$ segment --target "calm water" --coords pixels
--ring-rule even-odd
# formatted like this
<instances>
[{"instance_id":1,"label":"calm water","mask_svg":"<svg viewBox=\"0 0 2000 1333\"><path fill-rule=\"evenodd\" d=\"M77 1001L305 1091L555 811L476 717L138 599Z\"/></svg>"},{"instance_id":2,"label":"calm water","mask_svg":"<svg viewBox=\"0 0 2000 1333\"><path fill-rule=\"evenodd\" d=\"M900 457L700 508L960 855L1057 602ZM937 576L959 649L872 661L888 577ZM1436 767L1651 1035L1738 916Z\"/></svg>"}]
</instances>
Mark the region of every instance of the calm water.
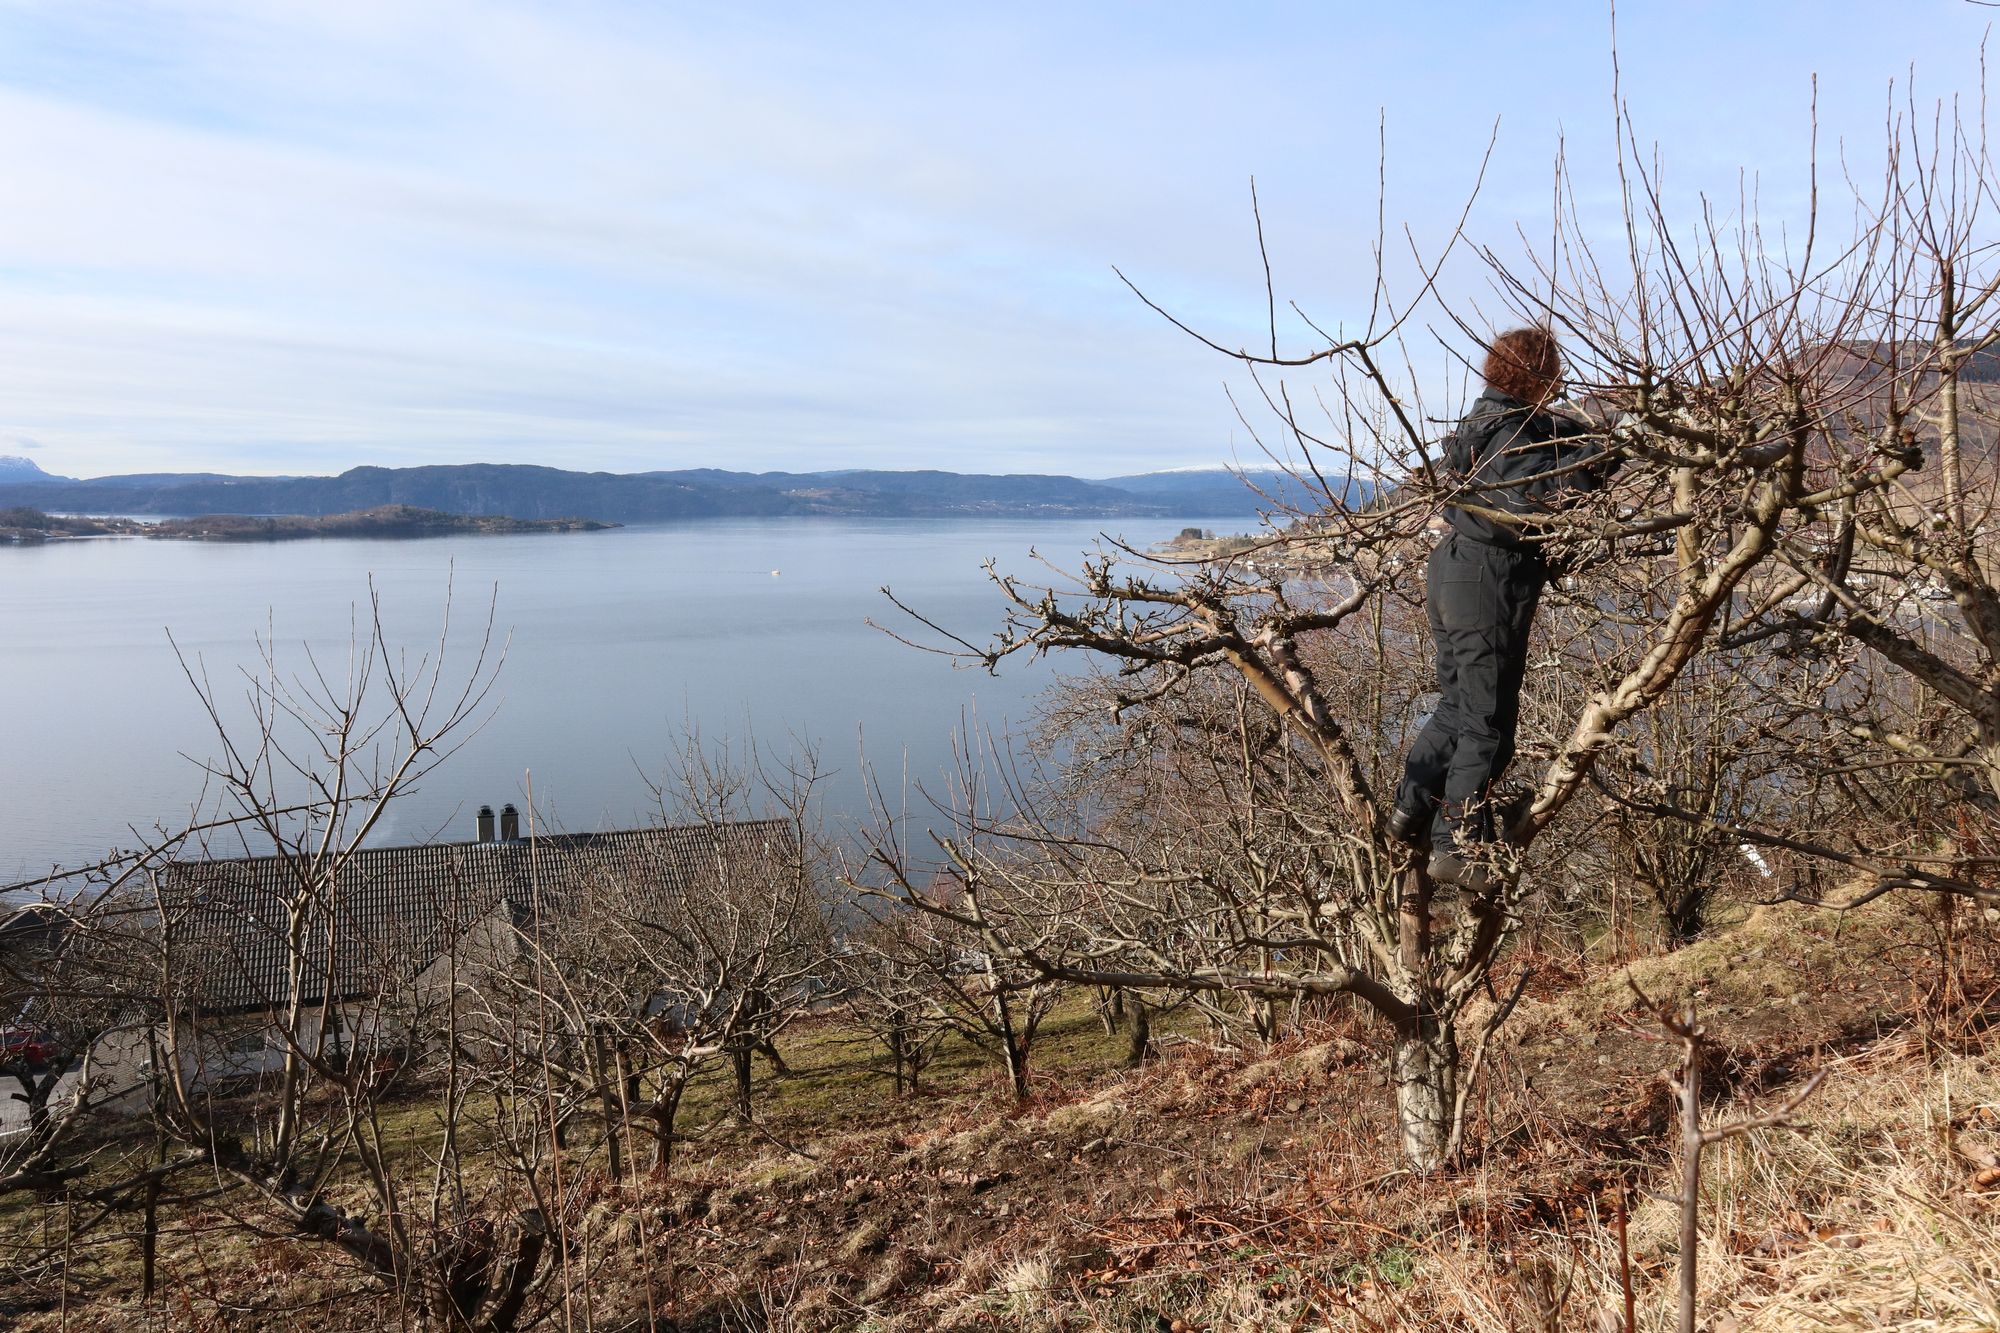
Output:
<instances>
[{"instance_id":1,"label":"calm water","mask_svg":"<svg viewBox=\"0 0 2000 1333\"><path fill-rule=\"evenodd\" d=\"M239 730L246 717L238 668L256 661L256 636L270 630L283 666L304 671L308 644L328 671L344 673L351 615L365 613L368 578L379 588L392 638L417 654L435 645L449 581L455 581L453 658L464 663L496 588L498 629L510 637L490 723L390 814L377 842L470 838L479 804L525 803L530 772L537 809L570 830L644 823L653 800L646 785L690 722L712 738L754 736L768 749L790 751L794 734L813 738L836 776L826 790L825 813L835 824L862 809L861 755L893 786L904 773L932 783L951 763L951 736L965 719L1002 731L1051 679L1050 667L1013 666L996 679L902 646L865 623L897 619L877 589L884 584L946 626L977 640L1000 624L999 600L979 568L987 556L1031 576L1030 546L1058 560L1087 549L1107 524L1132 543L1161 541L1195 519L1106 521L724 520L588 534L237 544L89 541L0 550L0 688L5 744L0 760L0 884L98 858L155 825L181 826L203 796L198 760L216 753L215 734L175 659L166 631L226 695Z\"/></svg>"}]
</instances>

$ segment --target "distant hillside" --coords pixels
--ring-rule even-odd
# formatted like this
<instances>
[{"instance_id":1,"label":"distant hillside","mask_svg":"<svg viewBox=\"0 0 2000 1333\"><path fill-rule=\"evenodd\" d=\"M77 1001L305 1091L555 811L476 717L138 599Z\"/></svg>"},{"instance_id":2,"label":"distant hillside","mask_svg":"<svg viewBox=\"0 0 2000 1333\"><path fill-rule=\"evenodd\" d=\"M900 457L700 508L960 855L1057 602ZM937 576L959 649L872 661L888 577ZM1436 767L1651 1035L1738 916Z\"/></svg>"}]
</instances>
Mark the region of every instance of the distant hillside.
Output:
<instances>
[{"instance_id":1,"label":"distant hillside","mask_svg":"<svg viewBox=\"0 0 2000 1333\"><path fill-rule=\"evenodd\" d=\"M1247 517L1271 505L1236 476L1222 469L1144 474L1097 481L1054 475L852 470L805 473L751 473L703 469L617 474L523 465L477 464L403 468L357 467L333 477L235 477L212 474L144 474L80 480L52 477L25 459L22 467L0 469L0 504L92 514L187 515L333 515L397 504L455 514L506 514L525 519L553 519L579 514L621 523L727 516ZM1259 485L1300 508L1316 508L1312 495L1278 473L1255 474Z\"/></svg>"},{"instance_id":2,"label":"distant hillside","mask_svg":"<svg viewBox=\"0 0 2000 1333\"><path fill-rule=\"evenodd\" d=\"M1934 364L1936 349L1929 341L1917 340L1899 342L1851 340L1830 345L1839 355L1830 362L1830 370L1836 375L1857 377L1865 380L1884 375L1895 369L1906 371L1911 367ZM1961 382L1975 384L2000 383L2000 347L1979 347L1974 340L1962 339L1957 346L1974 349L1960 371Z\"/></svg>"},{"instance_id":3,"label":"distant hillside","mask_svg":"<svg viewBox=\"0 0 2000 1333\"><path fill-rule=\"evenodd\" d=\"M812 473L739 473L708 469L639 474L644 477L698 487L716 487L738 496L772 493L810 513L896 516L1034 514L1111 515L1154 512L1155 507L1129 492L1068 476L1033 474L961 474L938 470L899 471L843 470Z\"/></svg>"},{"instance_id":4,"label":"distant hillside","mask_svg":"<svg viewBox=\"0 0 2000 1333\"><path fill-rule=\"evenodd\" d=\"M1220 467L1176 470L1110 478L1101 483L1155 503L1170 506L1175 514L1219 516L1251 513L1276 508L1291 511L1314 511L1324 506L1325 496L1315 484L1274 468L1235 470ZM1365 500L1369 494L1367 482L1330 476L1326 478L1328 489L1340 490L1344 485L1349 502Z\"/></svg>"}]
</instances>

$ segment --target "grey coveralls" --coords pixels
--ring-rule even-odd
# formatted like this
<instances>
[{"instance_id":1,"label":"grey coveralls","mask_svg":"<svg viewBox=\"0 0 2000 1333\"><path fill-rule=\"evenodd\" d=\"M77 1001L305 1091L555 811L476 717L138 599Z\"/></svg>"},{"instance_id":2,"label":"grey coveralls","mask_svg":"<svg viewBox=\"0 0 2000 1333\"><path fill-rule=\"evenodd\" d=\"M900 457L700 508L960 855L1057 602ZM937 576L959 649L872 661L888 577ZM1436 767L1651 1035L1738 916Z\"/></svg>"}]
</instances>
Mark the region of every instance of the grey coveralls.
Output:
<instances>
[{"instance_id":1,"label":"grey coveralls","mask_svg":"<svg viewBox=\"0 0 2000 1333\"><path fill-rule=\"evenodd\" d=\"M1551 511L1561 492L1599 489L1607 482L1617 460L1607 456L1604 467L1575 467L1605 452L1599 444L1575 439L1588 429L1489 388L1463 419L1447 450L1447 462L1471 482L1471 502L1525 520L1507 523L1448 506L1451 531L1432 553L1427 564L1427 615L1436 650L1439 703L1409 752L1396 803L1407 811L1441 813L1434 835L1440 841L1490 841L1498 834L1487 798L1514 755L1530 628L1549 571L1532 520Z\"/></svg>"}]
</instances>

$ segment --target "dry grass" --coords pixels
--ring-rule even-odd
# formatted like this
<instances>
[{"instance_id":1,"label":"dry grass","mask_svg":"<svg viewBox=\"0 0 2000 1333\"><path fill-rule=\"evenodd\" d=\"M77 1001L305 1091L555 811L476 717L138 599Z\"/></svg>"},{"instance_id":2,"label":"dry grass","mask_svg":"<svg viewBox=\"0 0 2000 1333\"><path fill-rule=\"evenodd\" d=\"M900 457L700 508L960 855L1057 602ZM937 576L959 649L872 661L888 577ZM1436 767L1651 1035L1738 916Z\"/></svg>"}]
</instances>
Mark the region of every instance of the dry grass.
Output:
<instances>
[{"instance_id":1,"label":"dry grass","mask_svg":"<svg viewBox=\"0 0 2000 1333\"><path fill-rule=\"evenodd\" d=\"M1457 1177L1417 1180L1399 1170L1375 1033L1364 1023L1335 1019L1267 1051L1219 1049L1189 1029L1144 1071L1119 1070L1121 1047L1078 1002L1051 1025L1034 1100L1014 1107L994 1066L966 1048L946 1052L924 1097L893 1099L858 1035L831 1019L801 1028L785 1043L794 1077L759 1080L760 1130L732 1125L717 1089L704 1088L689 1110L698 1137L668 1177L592 1182L587 1247L571 1258L573 1327L701 1330L705 1333L1015 1329L1036 1331L1453 1330L1458 1333L1619 1328L1618 1256L1610 1205L1627 1190L1640 1330L1671 1328L1675 1227L1670 1150L1660 1078L1675 1052L1647 1035L1617 968L1539 984L1497 1052L1480 1105L1477 1166ZM1829 1074L1798 1132L1766 1132L1710 1150L1702 1203L1702 1326L1715 1329L2000 1329L2000 1037L1979 1029L1985 944L1964 950L1954 986L1932 985L1930 920L1906 907L1884 906L1845 921L1801 911L1755 913L1697 946L1632 969L1658 998L1694 1000L1731 1055L1717 1074L1716 1120L1768 1106L1816 1068ZM76 1301L19 1323L28 1328L269 1328L284 1305L313 1298L316 1328L374 1328L394 1312L334 1258L294 1241L203 1238L198 1217L182 1217L162 1264L171 1297L148 1313L116 1295L130 1274L129 1246L83 1257ZM433 1128L424 1106L408 1106L391 1129L418 1149Z\"/></svg>"},{"instance_id":2,"label":"dry grass","mask_svg":"<svg viewBox=\"0 0 2000 1333\"><path fill-rule=\"evenodd\" d=\"M1928 1058L1909 1041L1837 1062L1810 1112L1810 1132L1770 1133L1722 1149L1705 1178L1705 1214L1710 1218L1703 1285L1711 1308L1727 1312L1745 1329L1885 1328L1942 1333L2000 1328L2000 1222L1993 1130L2000 1129L2000 1068L1992 1042Z\"/></svg>"}]
</instances>

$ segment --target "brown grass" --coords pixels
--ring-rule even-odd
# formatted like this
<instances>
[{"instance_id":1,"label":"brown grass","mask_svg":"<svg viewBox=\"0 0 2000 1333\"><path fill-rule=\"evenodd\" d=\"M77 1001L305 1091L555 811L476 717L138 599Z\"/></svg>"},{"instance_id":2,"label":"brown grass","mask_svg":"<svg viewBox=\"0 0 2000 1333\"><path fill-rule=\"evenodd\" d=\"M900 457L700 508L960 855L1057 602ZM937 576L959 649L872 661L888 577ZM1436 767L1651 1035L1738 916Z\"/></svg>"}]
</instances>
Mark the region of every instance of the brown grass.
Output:
<instances>
[{"instance_id":1,"label":"brown grass","mask_svg":"<svg viewBox=\"0 0 2000 1333\"><path fill-rule=\"evenodd\" d=\"M1122 1046L1078 1000L1050 1025L1031 1102L1013 1106L996 1065L962 1044L943 1053L925 1096L895 1100L860 1034L831 1016L799 1028L784 1043L794 1077L759 1076L757 1128L732 1122L719 1084L698 1088L686 1112L696 1137L669 1175L620 1183L591 1174L571 1261L570 1327L629 1329L649 1310L675 1330L1203 1330L1604 1328L1619 1302L1612 1204L1626 1194L1641 1330L1670 1328L1675 1236L1665 1082L1675 1050L1652 1038L1617 967L1551 975L1504 1035L1477 1103L1474 1164L1456 1176L1417 1180L1400 1169L1375 1030L1339 1014L1268 1050L1220 1048L1189 1023L1166 1024L1167 1054L1138 1072L1117 1068ZM1762 910L1692 947L1629 969L1655 997L1693 1001L1728 1054L1712 1075L1717 1119L1771 1105L1816 1068L1828 1071L1800 1132L1764 1131L1711 1150L1702 1201L1703 1326L1716 1329L2000 1328L2000 1047L1982 1006L1997 972L1983 922L1942 981L1935 962L1936 918L1907 904L1882 904L1843 920L1801 909ZM164 1298L149 1314L132 1301L133 1247L113 1236L76 1253L69 1307L23 1318L22 1329L273 1327L309 1301L316 1329L393 1327L394 1308L339 1259L296 1240L209 1233L217 1218L188 1214L163 1245ZM428 1106L400 1109L393 1129L417 1152L435 1126ZM15 1207L15 1229L49 1213Z\"/></svg>"}]
</instances>

